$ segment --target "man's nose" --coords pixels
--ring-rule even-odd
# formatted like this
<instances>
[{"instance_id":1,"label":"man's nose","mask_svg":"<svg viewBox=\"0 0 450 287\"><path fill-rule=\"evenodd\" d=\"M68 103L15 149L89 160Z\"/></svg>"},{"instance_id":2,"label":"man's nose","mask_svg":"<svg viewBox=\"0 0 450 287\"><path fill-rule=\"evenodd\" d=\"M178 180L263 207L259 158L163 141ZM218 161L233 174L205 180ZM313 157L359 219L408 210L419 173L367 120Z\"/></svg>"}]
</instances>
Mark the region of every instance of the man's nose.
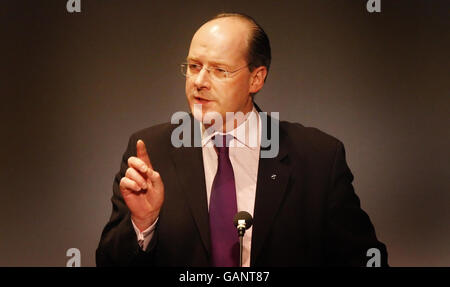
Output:
<instances>
[{"instance_id":1,"label":"man's nose","mask_svg":"<svg viewBox=\"0 0 450 287\"><path fill-rule=\"evenodd\" d=\"M206 88L210 89L210 84L209 71L205 68L203 67L202 69L196 77L195 81L194 83L197 89Z\"/></svg>"}]
</instances>

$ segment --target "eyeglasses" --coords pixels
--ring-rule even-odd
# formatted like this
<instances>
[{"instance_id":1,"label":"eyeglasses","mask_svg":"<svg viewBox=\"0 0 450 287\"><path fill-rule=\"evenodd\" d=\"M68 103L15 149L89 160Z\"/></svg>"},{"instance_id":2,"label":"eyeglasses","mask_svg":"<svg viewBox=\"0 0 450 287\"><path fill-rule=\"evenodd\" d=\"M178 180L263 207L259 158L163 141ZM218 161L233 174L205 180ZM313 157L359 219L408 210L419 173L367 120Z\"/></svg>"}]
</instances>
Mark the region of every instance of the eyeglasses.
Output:
<instances>
[{"instance_id":1,"label":"eyeglasses","mask_svg":"<svg viewBox=\"0 0 450 287\"><path fill-rule=\"evenodd\" d=\"M207 70L212 79L220 81L225 80L229 78L235 73L249 66L248 65L248 64L233 71L229 71L223 68L215 67L207 67L199 64L189 63L184 63L182 64L181 65L181 72L184 76L188 77L192 77L197 76L201 72L203 68Z\"/></svg>"}]
</instances>

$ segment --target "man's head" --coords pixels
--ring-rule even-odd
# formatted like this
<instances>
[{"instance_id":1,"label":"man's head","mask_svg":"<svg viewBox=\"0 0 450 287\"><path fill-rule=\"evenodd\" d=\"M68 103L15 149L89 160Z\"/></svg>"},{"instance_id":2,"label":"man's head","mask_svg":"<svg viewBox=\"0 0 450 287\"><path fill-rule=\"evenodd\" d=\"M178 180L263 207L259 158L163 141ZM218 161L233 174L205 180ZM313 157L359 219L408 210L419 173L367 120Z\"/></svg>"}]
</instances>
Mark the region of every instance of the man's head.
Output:
<instances>
[{"instance_id":1,"label":"man's head","mask_svg":"<svg viewBox=\"0 0 450 287\"><path fill-rule=\"evenodd\" d=\"M250 17L240 14L220 14L200 27L194 35L192 39L187 60L188 64L196 64L197 71L192 73L186 77L186 95L192 112L194 104L202 104L202 114L209 112L219 112L225 121L226 112L249 112L252 108L253 95L263 87L270 65L271 58L269 41L267 36L259 25ZM224 78L214 77L215 72L212 70L217 68L227 71L228 77ZM200 121L202 115L193 114Z\"/></svg>"}]
</instances>

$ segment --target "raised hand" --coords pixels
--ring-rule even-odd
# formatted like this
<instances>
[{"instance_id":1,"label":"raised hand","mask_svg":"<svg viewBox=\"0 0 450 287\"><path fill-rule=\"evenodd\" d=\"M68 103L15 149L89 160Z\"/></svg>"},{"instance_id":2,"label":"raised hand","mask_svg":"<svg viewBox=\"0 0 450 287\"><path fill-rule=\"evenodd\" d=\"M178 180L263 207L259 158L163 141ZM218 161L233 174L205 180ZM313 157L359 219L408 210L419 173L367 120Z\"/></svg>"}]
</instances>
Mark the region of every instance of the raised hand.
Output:
<instances>
[{"instance_id":1,"label":"raised hand","mask_svg":"<svg viewBox=\"0 0 450 287\"><path fill-rule=\"evenodd\" d=\"M136 145L137 153L137 157L128 157L128 165L129 167L120 182L120 189L123 197L127 205L131 212L132 219L136 226L142 231L146 229L154 223L158 217L164 200L164 186L159 173L154 171L148 154L146 148L145 144L142 140L138 140Z\"/></svg>"}]
</instances>

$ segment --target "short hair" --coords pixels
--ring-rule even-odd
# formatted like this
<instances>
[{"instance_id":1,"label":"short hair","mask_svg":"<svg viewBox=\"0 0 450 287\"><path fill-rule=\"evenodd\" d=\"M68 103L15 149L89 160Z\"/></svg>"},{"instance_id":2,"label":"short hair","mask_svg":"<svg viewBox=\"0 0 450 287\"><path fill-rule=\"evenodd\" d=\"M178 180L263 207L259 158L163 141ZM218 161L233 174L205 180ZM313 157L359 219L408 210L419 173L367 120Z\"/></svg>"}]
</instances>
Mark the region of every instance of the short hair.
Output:
<instances>
[{"instance_id":1,"label":"short hair","mask_svg":"<svg viewBox=\"0 0 450 287\"><path fill-rule=\"evenodd\" d=\"M221 18L236 17L245 20L250 23L250 33L248 41L247 61L249 66L249 70L252 71L256 68L264 65L267 69L267 74L270 68L271 60L271 51L269 38L261 26L251 17L245 14L241 13L220 13L215 16L206 22Z\"/></svg>"}]
</instances>

